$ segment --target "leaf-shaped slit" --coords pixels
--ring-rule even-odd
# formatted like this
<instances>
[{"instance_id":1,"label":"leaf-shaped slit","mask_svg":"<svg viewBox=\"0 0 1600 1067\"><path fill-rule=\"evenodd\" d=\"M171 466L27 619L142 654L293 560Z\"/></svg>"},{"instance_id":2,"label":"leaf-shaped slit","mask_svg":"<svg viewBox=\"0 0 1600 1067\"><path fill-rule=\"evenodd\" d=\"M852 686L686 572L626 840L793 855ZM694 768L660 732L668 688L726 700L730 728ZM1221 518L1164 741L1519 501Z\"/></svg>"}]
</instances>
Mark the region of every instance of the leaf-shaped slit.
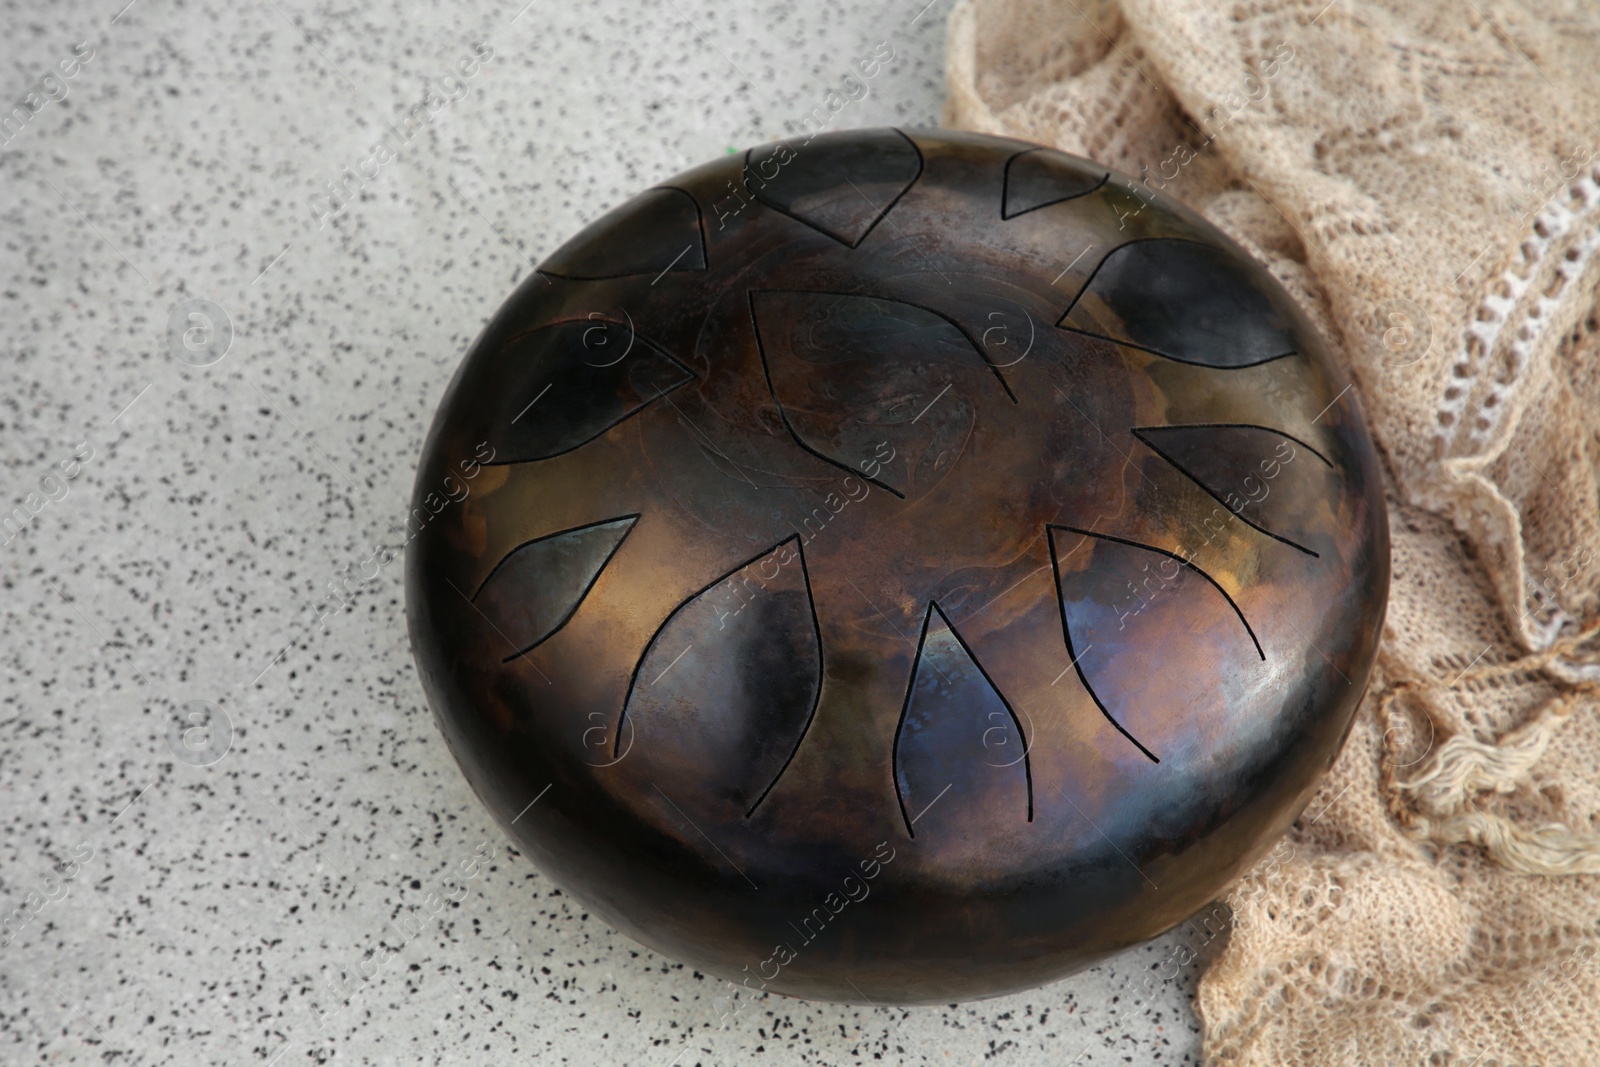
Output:
<instances>
[{"instance_id":1,"label":"leaf-shaped slit","mask_svg":"<svg viewBox=\"0 0 1600 1067\"><path fill-rule=\"evenodd\" d=\"M1321 554L1303 543L1314 536L1323 541L1327 536L1309 525L1317 515L1325 513L1338 488L1331 462L1312 446L1280 430L1254 425L1217 423L1132 428L1131 432L1181 473L1193 481L1245 523L1264 534L1315 558ZM1295 531L1299 539L1293 539L1281 531Z\"/></svg>"},{"instance_id":2,"label":"leaf-shaped slit","mask_svg":"<svg viewBox=\"0 0 1600 1067\"><path fill-rule=\"evenodd\" d=\"M1286 315L1265 293L1265 275L1235 253L1216 246L1180 238L1150 238L1130 242L1113 249L1101 262L1058 326L1140 348L1177 361L1224 369L1252 366L1296 353L1297 345Z\"/></svg>"},{"instance_id":3,"label":"leaf-shaped slit","mask_svg":"<svg viewBox=\"0 0 1600 1067\"><path fill-rule=\"evenodd\" d=\"M945 836L992 833L996 813L1012 812L1033 821L1033 796L1027 739L1015 714L936 603L928 604L913 672L894 739L893 770L900 808L909 836L916 837L916 824Z\"/></svg>"},{"instance_id":4,"label":"leaf-shaped slit","mask_svg":"<svg viewBox=\"0 0 1600 1067\"><path fill-rule=\"evenodd\" d=\"M1002 202L1002 219L1007 219L1087 194L1106 182L1109 172L1047 148L1033 148L1009 158L1005 166Z\"/></svg>"},{"instance_id":5,"label":"leaf-shaped slit","mask_svg":"<svg viewBox=\"0 0 1600 1067\"><path fill-rule=\"evenodd\" d=\"M821 685L822 652L807 572L799 537L790 537L711 584L677 607L656 632L635 670L616 735L618 747L629 724L636 739L632 758L649 760L654 781L685 784L706 799L728 801L748 818L776 784L799 746L814 714Z\"/></svg>"},{"instance_id":6,"label":"leaf-shaped slit","mask_svg":"<svg viewBox=\"0 0 1600 1067\"><path fill-rule=\"evenodd\" d=\"M1105 534L1064 526L1048 527L1064 636L1079 678L1107 720L1154 762L1161 760L1138 738L1168 732L1173 714L1205 715L1207 710L1241 706L1257 674L1250 665L1265 662L1265 655L1252 627L1230 595L1209 573L1169 552Z\"/></svg>"},{"instance_id":7,"label":"leaf-shaped slit","mask_svg":"<svg viewBox=\"0 0 1600 1067\"><path fill-rule=\"evenodd\" d=\"M631 323L593 317L543 326L510 341L503 357L507 372L499 388L485 397L492 407L487 422L497 447L496 465L545 459L580 447L694 377L688 369L656 344L636 333Z\"/></svg>"},{"instance_id":8,"label":"leaf-shaped slit","mask_svg":"<svg viewBox=\"0 0 1600 1067\"><path fill-rule=\"evenodd\" d=\"M857 247L922 173L921 153L905 135L894 129L837 131L815 135L799 147L775 146L757 159L758 148L746 153L745 182L759 201L853 248Z\"/></svg>"},{"instance_id":9,"label":"leaf-shaped slit","mask_svg":"<svg viewBox=\"0 0 1600 1067\"><path fill-rule=\"evenodd\" d=\"M760 289L749 294L758 344L771 393L794 440L813 455L902 497L930 488L953 467L974 427L977 407L990 395L1010 394L999 374L958 326L928 309L889 299L825 292Z\"/></svg>"},{"instance_id":10,"label":"leaf-shaped slit","mask_svg":"<svg viewBox=\"0 0 1600 1067\"><path fill-rule=\"evenodd\" d=\"M598 218L571 240L562 245L538 267L541 273L577 280L593 280L643 274L706 270L706 259L700 209L694 198L683 190L667 186L648 189Z\"/></svg>"},{"instance_id":11,"label":"leaf-shaped slit","mask_svg":"<svg viewBox=\"0 0 1600 1067\"><path fill-rule=\"evenodd\" d=\"M517 651L503 659L508 663L550 637L571 618L636 521L637 514L596 523L542 537L517 546L500 561L472 597L472 602Z\"/></svg>"}]
</instances>

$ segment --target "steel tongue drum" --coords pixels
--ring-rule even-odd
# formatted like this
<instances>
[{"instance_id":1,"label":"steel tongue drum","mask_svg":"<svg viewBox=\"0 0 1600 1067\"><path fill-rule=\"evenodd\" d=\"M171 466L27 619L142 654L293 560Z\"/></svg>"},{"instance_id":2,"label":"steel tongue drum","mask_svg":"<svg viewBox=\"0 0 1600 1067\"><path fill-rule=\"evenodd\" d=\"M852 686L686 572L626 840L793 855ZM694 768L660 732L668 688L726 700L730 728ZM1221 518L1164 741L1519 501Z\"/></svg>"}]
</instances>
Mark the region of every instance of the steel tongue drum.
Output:
<instances>
[{"instance_id":1,"label":"steel tongue drum","mask_svg":"<svg viewBox=\"0 0 1600 1067\"><path fill-rule=\"evenodd\" d=\"M470 783L519 846L569 894L646 946L752 991L872 1003L946 1002L1018 991L1068 974L1181 923L1266 852L1304 807L1346 736L1375 658L1389 583L1388 529L1377 461L1354 391L1306 318L1269 273L1202 216L1105 167L1028 143L947 131L882 129L828 133L719 158L638 194L559 247L495 314L449 384L421 456L406 563L407 611L421 678L440 727Z\"/></svg>"}]
</instances>

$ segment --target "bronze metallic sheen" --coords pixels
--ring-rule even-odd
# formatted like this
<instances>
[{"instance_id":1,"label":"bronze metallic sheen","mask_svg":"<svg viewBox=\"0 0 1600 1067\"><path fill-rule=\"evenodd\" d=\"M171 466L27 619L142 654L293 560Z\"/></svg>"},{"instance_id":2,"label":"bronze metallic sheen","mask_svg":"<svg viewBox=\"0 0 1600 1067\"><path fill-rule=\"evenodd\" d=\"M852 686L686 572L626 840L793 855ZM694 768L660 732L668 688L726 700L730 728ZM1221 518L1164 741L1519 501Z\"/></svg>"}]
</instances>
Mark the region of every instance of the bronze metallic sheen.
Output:
<instances>
[{"instance_id":1,"label":"bronze metallic sheen","mask_svg":"<svg viewBox=\"0 0 1600 1067\"><path fill-rule=\"evenodd\" d=\"M949 1002L1035 987L1167 930L1203 906L1272 844L1304 807L1348 731L1379 641L1390 573L1387 523L1375 455L1349 382L1282 287L1196 213L1100 166L1026 143L948 131L875 129L825 134L711 162L637 195L555 251L493 317L449 386L421 458L406 567L408 616L421 677L443 732L472 785L522 849L585 905L647 946L751 990L872 1003Z\"/></svg>"}]
</instances>

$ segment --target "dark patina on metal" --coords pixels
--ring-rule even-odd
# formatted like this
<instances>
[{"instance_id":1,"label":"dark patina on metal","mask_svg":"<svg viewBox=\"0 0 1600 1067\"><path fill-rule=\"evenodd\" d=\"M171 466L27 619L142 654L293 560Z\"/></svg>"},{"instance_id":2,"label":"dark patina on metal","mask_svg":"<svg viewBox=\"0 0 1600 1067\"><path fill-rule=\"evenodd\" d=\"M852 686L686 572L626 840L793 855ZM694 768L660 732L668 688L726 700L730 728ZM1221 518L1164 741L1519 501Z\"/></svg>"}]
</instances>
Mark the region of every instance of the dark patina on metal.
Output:
<instances>
[{"instance_id":1,"label":"dark patina on metal","mask_svg":"<svg viewBox=\"0 0 1600 1067\"><path fill-rule=\"evenodd\" d=\"M1289 826L1336 755L1366 684L1384 614L1390 555L1378 467L1355 397L1310 325L1271 276L1200 216L1098 165L1025 143L947 131L878 129L826 134L709 163L636 196L557 249L495 315L455 376L423 451L407 565L407 609L421 676L442 730L473 786L524 850L595 912L648 946L750 989L841 1000L941 1002L1020 990L1061 976L1172 927L1207 903Z\"/></svg>"}]
</instances>

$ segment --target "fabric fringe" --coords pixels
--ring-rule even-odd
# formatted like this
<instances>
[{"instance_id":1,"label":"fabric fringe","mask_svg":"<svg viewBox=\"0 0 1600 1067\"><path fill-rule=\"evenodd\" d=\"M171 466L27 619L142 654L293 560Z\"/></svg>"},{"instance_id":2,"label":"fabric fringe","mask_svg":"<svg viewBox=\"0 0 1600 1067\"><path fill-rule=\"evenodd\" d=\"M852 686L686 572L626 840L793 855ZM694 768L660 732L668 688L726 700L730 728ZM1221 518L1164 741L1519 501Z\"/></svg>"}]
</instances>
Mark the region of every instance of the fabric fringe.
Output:
<instances>
[{"instance_id":1,"label":"fabric fringe","mask_svg":"<svg viewBox=\"0 0 1600 1067\"><path fill-rule=\"evenodd\" d=\"M1418 819L1407 829L1415 836L1442 845L1465 843L1477 846L1491 859L1511 872L1524 875L1600 874L1600 835L1572 830L1563 824L1553 823L1529 831L1502 817L1484 812L1470 812L1440 820Z\"/></svg>"},{"instance_id":2,"label":"fabric fringe","mask_svg":"<svg viewBox=\"0 0 1600 1067\"><path fill-rule=\"evenodd\" d=\"M1529 830L1498 814L1467 809L1481 793L1511 794L1528 782L1530 774L1574 709L1600 690L1593 682L1570 683L1572 664L1566 657L1581 650L1600 630L1596 623L1537 652L1506 663L1468 670L1452 682L1402 682L1389 689L1379 704L1380 717L1391 727L1394 702L1407 692L1454 690L1468 684L1545 671L1571 687L1546 701L1535 718L1489 743L1465 734L1449 738L1418 773L1401 782L1393 779L1393 752L1386 752L1384 775L1393 813L1413 838L1442 845L1472 844L1510 872L1529 875L1600 874L1600 835L1552 823ZM1409 796L1414 809L1401 801Z\"/></svg>"}]
</instances>

